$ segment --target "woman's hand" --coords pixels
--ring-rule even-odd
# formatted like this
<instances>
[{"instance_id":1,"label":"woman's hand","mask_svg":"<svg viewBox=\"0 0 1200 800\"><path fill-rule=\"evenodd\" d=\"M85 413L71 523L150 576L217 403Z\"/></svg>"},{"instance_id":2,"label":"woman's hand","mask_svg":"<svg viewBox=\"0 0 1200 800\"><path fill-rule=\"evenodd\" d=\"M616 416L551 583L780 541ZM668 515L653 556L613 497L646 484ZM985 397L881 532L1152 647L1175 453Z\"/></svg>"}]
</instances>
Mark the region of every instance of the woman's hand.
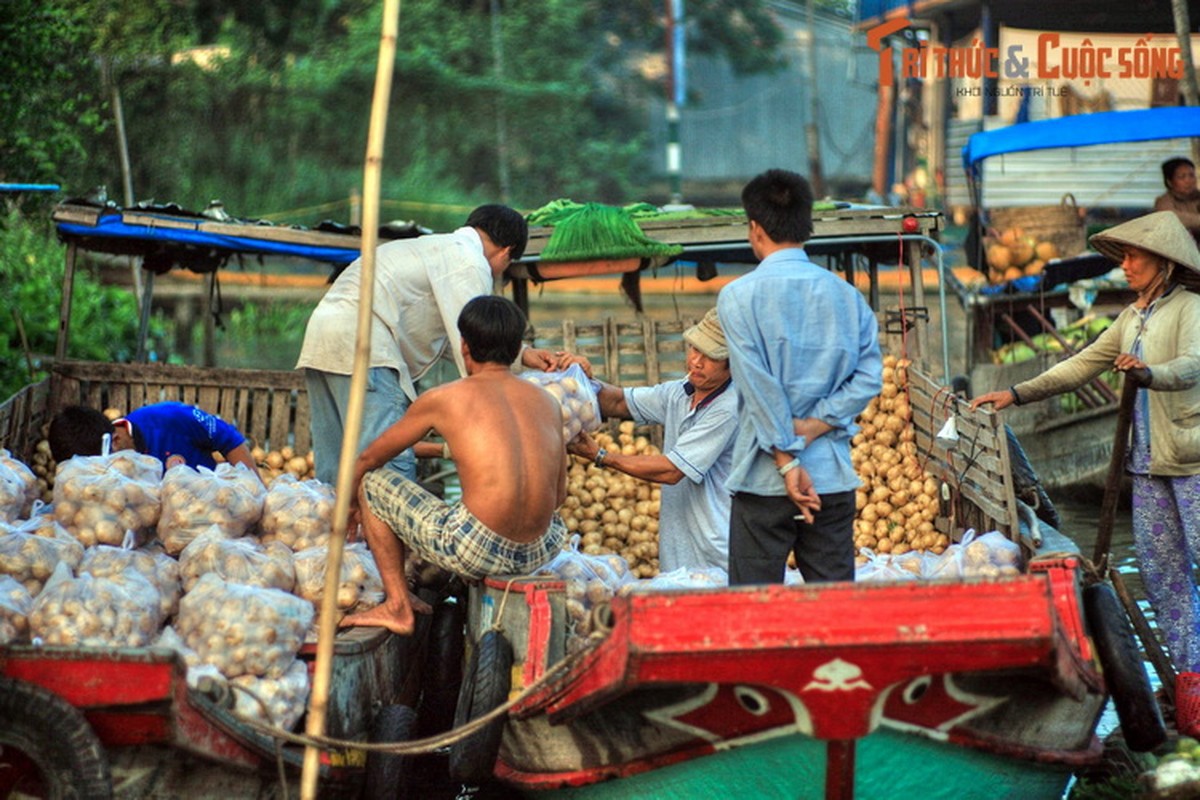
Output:
<instances>
[{"instance_id":1,"label":"woman's hand","mask_svg":"<svg viewBox=\"0 0 1200 800\"><path fill-rule=\"evenodd\" d=\"M995 411L1002 410L1015 402L1015 396L1011 390L999 390L986 393L975 398L970 401L970 406L971 410L976 410L980 405L990 404Z\"/></svg>"},{"instance_id":2,"label":"woman's hand","mask_svg":"<svg viewBox=\"0 0 1200 800\"><path fill-rule=\"evenodd\" d=\"M1127 378L1140 386L1148 386L1151 378L1149 367L1140 359L1130 353L1121 353L1114 360L1114 369L1126 374Z\"/></svg>"}]
</instances>

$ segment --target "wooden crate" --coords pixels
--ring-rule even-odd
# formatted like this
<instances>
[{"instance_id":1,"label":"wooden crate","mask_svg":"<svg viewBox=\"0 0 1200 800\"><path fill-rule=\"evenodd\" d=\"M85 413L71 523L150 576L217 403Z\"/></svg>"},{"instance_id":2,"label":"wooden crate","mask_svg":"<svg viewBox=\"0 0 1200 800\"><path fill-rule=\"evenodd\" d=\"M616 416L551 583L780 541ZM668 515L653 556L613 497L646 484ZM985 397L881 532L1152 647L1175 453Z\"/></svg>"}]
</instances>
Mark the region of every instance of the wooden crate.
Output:
<instances>
[{"instance_id":1,"label":"wooden crate","mask_svg":"<svg viewBox=\"0 0 1200 800\"><path fill-rule=\"evenodd\" d=\"M980 534L997 529L1016 541L1019 532L1013 481L1004 425L996 413L970 410L967 403L917 369L909 368L910 401L919 455L928 473L943 481L950 487L951 498L942 497L942 516L950 531L973 528ZM937 439L937 434L953 415L958 435L957 445L950 449Z\"/></svg>"},{"instance_id":2,"label":"wooden crate","mask_svg":"<svg viewBox=\"0 0 1200 800\"><path fill-rule=\"evenodd\" d=\"M553 351L564 350L586 356L592 362L595 378L620 386L646 386L686 376L686 354L682 333L696 323L696 319L664 321L647 319L633 322L618 322L610 316L597 323L578 323L573 320L565 320L557 327L536 328L533 346Z\"/></svg>"},{"instance_id":3,"label":"wooden crate","mask_svg":"<svg viewBox=\"0 0 1200 800\"><path fill-rule=\"evenodd\" d=\"M42 438L46 424L60 408L79 403L99 409L116 408L124 413L151 403L172 400L195 405L235 425L253 444L269 450L290 446L303 455L311 448L307 394L301 372L192 367L156 364L121 364L75 361L65 361L55 365L50 378L27 387L0 406L0 444L22 459L30 458L37 441Z\"/></svg>"}]
</instances>

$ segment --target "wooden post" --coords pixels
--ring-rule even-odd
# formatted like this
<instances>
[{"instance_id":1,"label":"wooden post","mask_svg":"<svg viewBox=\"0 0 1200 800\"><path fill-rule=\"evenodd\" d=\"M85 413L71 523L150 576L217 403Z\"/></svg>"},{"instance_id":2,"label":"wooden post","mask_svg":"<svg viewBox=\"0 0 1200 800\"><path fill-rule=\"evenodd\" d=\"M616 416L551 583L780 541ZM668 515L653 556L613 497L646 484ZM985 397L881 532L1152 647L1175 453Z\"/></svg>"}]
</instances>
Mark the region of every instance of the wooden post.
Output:
<instances>
[{"instance_id":1,"label":"wooden post","mask_svg":"<svg viewBox=\"0 0 1200 800\"><path fill-rule=\"evenodd\" d=\"M827 740L825 800L853 800L856 740Z\"/></svg>"},{"instance_id":2,"label":"wooden post","mask_svg":"<svg viewBox=\"0 0 1200 800\"><path fill-rule=\"evenodd\" d=\"M70 240L67 247L60 311L59 329L55 352L55 361L59 362L65 359L68 345L72 297L77 254L77 245L74 240Z\"/></svg>"},{"instance_id":3,"label":"wooden post","mask_svg":"<svg viewBox=\"0 0 1200 800\"><path fill-rule=\"evenodd\" d=\"M383 149L396 48L400 0L385 0L382 18L382 27L364 168L363 215L361 246L361 280L357 334L349 399L337 477L333 527L328 547L327 570L321 607L316 658L306 728L310 736L324 735L337 621L337 599L343 550L347 529L354 467L362 425L362 408L369 363L376 244L378 240L380 191ZM320 765L318 748L311 746L305 748L300 789L303 800L316 800Z\"/></svg>"},{"instance_id":4,"label":"wooden post","mask_svg":"<svg viewBox=\"0 0 1200 800\"><path fill-rule=\"evenodd\" d=\"M1109 553L1118 495L1124 468L1124 460L1137 390L1138 386L1127 372L1124 380L1111 459L1101 506L1097 538L1092 559L1101 575L1107 571Z\"/></svg>"}]
</instances>

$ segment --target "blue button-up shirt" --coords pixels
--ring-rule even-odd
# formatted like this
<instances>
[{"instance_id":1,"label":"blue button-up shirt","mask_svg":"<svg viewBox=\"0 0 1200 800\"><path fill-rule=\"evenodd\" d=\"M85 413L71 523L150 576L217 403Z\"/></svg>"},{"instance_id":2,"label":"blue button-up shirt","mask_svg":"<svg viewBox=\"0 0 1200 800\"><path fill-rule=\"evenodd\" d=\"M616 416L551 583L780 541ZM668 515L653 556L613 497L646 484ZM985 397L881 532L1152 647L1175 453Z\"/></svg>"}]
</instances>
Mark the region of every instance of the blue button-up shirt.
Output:
<instances>
[{"instance_id":1,"label":"blue button-up shirt","mask_svg":"<svg viewBox=\"0 0 1200 800\"><path fill-rule=\"evenodd\" d=\"M818 494L852 491L861 484L850 461L850 439L857 428L852 421L882 389L882 367L877 318L857 288L839 276L811 262L801 247L779 250L764 259L755 270L724 287L718 296L718 314L728 343L733 379L742 400L728 490L763 495L786 495L784 484L775 467L773 447L794 455L810 475ZM834 429L809 443L794 433L793 418L818 417Z\"/></svg>"}]
</instances>

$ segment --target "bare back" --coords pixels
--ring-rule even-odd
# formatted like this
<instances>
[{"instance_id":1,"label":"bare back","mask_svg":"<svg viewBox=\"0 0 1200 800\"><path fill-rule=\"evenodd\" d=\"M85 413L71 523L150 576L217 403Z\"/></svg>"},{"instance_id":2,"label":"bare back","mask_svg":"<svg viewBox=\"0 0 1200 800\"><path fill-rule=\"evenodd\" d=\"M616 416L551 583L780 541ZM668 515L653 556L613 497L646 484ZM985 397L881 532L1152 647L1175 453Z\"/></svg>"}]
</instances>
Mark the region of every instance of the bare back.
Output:
<instances>
[{"instance_id":1,"label":"bare back","mask_svg":"<svg viewBox=\"0 0 1200 800\"><path fill-rule=\"evenodd\" d=\"M517 542L531 542L546 531L552 515L564 499L566 466L560 407L551 395L539 386L515 376L507 368L487 370L430 391L428 399L437 403L435 430L446 440L457 466L462 489L462 502L477 518L495 532Z\"/></svg>"}]
</instances>

